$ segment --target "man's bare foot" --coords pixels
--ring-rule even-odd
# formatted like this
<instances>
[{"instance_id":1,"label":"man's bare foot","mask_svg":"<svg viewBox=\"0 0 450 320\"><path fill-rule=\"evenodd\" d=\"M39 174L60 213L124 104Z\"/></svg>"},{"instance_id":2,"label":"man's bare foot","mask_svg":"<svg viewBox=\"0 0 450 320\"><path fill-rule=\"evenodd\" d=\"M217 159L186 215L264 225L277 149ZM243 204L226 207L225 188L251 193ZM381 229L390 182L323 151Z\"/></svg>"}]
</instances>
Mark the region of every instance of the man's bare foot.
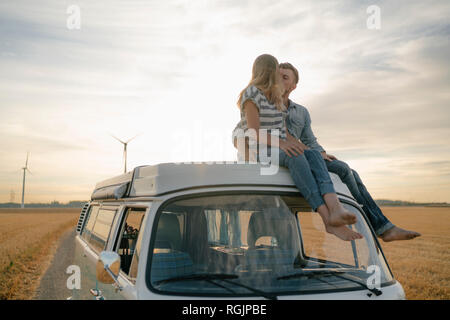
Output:
<instances>
[{"instance_id":1,"label":"man's bare foot","mask_svg":"<svg viewBox=\"0 0 450 320\"><path fill-rule=\"evenodd\" d=\"M327 222L330 226L337 227L345 225L349 225L353 224L357 222L357 219L355 215L349 211L345 210L342 206L337 206L339 207L332 211L330 209L330 214Z\"/></svg>"},{"instance_id":2,"label":"man's bare foot","mask_svg":"<svg viewBox=\"0 0 450 320\"><path fill-rule=\"evenodd\" d=\"M387 242L399 240L410 240L415 238L421 236L421 234L417 232L402 229L394 226L394 227L386 231L381 235L379 237L385 242Z\"/></svg>"},{"instance_id":3,"label":"man's bare foot","mask_svg":"<svg viewBox=\"0 0 450 320\"><path fill-rule=\"evenodd\" d=\"M356 232L355 232L346 226L343 225L338 227L329 226L330 225L326 226L326 231L331 234L332 234L345 241L349 241L358 239L362 239L363 237L360 233Z\"/></svg>"}]
</instances>

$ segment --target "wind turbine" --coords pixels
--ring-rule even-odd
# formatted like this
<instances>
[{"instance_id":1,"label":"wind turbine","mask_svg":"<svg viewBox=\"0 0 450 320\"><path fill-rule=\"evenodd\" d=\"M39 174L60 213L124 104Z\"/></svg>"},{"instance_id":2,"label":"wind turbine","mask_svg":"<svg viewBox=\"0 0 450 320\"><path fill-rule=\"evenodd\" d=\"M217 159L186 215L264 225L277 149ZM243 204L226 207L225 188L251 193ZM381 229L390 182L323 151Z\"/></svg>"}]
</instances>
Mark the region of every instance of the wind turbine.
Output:
<instances>
[{"instance_id":1,"label":"wind turbine","mask_svg":"<svg viewBox=\"0 0 450 320\"><path fill-rule=\"evenodd\" d=\"M128 172L127 171L127 147L128 143L139 135L139 134L130 139L125 142L119 139L113 135L110 135L114 138L120 142L124 145L123 158L124 156L124 173Z\"/></svg>"},{"instance_id":2,"label":"wind turbine","mask_svg":"<svg viewBox=\"0 0 450 320\"><path fill-rule=\"evenodd\" d=\"M21 208L24 208L24 201L25 187L25 183L26 171L30 172L31 175L31 171L28 168L28 162L29 152L27 152L27 156L26 160L25 167L22 168L23 172L23 182L22 193L22 197Z\"/></svg>"}]
</instances>

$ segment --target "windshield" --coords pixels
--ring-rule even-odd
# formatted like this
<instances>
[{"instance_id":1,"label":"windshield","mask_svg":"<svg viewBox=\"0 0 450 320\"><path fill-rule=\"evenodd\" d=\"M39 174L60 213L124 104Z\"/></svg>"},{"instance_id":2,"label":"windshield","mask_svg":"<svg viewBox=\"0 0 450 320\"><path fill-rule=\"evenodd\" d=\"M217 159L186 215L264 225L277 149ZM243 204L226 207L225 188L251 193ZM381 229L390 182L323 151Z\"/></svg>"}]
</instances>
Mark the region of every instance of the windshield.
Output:
<instances>
[{"instance_id":1,"label":"windshield","mask_svg":"<svg viewBox=\"0 0 450 320\"><path fill-rule=\"evenodd\" d=\"M349 289L362 289L358 282L367 283L369 277L375 275L380 284L393 280L381 253L377 248L369 228L359 211L351 205L343 205L357 215L358 221L352 228L363 235L363 239L352 241L344 241L326 232L319 215L311 210L300 196L249 194L206 196L179 200L165 205L159 210L154 223L149 280L153 289L167 293L216 296L251 295L296 294ZM350 276L359 281L351 281L340 275Z\"/></svg>"}]
</instances>

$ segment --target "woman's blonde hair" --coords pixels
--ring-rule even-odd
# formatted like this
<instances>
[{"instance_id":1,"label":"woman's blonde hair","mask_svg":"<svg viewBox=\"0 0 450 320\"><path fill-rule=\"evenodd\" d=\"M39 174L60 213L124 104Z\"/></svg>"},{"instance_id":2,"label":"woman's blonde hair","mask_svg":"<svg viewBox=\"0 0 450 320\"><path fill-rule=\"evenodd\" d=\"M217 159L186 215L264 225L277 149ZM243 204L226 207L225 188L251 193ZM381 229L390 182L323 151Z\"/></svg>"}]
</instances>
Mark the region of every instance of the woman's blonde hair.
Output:
<instances>
[{"instance_id":1,"label":"woman's blonde hair","mask_svg":"<svg viewBox=\"0 0 450 320\"><path fill-rule=\"evenodd\" d=\"M254 62L252 70L252 77L247 87L243 89L239 95L238 106L240 108L244 92L248 87L252 85L262 91L269 101L277 107L280 111L285 109L282 98L283 90L281 83L281 79L278 70L278 61L274 56L267 54L259 55Z\"/></svg>"}]
</instances>

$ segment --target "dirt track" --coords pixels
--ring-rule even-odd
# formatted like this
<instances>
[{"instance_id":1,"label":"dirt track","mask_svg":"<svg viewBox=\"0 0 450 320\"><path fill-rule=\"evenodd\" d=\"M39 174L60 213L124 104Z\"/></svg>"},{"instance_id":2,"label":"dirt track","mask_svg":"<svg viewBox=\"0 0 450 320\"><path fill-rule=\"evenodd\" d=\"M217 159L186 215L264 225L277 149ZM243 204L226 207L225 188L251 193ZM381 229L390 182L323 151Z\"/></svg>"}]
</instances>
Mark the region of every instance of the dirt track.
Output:
<instances>
[{"instance_id":1,"label":"dirt track","mask_svg":"<svg viewBox=\"0 0 450 320\"><path fill-rule=\"evenodd\" d=\"M67 267L73 264L75 244L74 240L76 233L74 228L65 233L61 238L56 252L52 259L49 267L41 279L40 284L32 300L64 300L71 296L72 294L71 290L67 289L66 282L70 275L71 274L66 274Z\"/></svg>"}]
</instances>

